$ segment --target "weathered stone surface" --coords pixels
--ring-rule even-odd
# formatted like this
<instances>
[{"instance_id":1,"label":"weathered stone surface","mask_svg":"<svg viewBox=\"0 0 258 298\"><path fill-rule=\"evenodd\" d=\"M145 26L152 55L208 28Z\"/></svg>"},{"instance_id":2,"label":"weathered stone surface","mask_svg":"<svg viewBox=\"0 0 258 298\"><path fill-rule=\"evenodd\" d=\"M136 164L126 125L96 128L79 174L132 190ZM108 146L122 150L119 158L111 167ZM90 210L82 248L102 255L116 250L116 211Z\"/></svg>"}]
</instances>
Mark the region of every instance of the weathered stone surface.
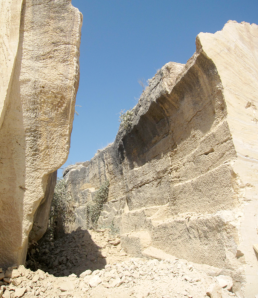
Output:
<instances>
[{"instance_id":1,"label":"weathered stone surface","mask_svg":"<svg viewBox=\"0 0 258 298\"><path fill-rule=\"evenodd\" d=\"M258 190L257 176L258 172L258 120L257 112L258 100L257 96L258 84L258 25L229 21L222 30L214 34L200 33L196 40L196 52L185 66L175 63L167 63L153 78L132 111L132 116L126 127L121 125L114 143L99 152L88 162L69 167L65 172L65 177L74 200L85 203L88 199L87 194L96 190L106 179L110 182L108 203L104 205L98 224L100 228L109 228L115 233L120 233L122 247L128 252L139 256L146 250L148 245L161 250L166 253L198 263L213 266L227 271L226 275L231 274L235 283L233 288L241 293L240 284L245 277L246 281L242 295L246 297L253 297L258 292L257 275L258 265L253 246L257 242Z\"/></svg>"},{"instance_id":2,"label":"weathered stone surface","mask_svg":"<svg viewBox=\"0 0 258 298\"><path fill-rule=\"evenodd\" d=\"M65 161L68 155L74 112L75 98L78 86L79 74L79 53L81 18L80 12L72 6L70 1L0 0L1 17L0 24L0 63L1 67L0 92L0 229L0 263L4 268L10 265L24 263L27 250L28 237L35 217L35 228L31 236L33 241L42 236L46 227L47 213L49 206L49 197L48 182L51 176ZM40 211L36 211L41 204Z\"/></svg>"},{"instance_id":3,"label":"weathered stone surface","mask_svg":"<svg viewBox=\"0 0 258 298\"><path fill-rule=\"evenodd\" d=\"M50 211L52 200L57 178L57 171L56 171L48 176L47 187L46 187L44 199L42 200L40 205L35 213L33 222L33 226L29 236L29 240L32 240L37 241L43 236L47 229Z\"/></svg>"}]
</instances>

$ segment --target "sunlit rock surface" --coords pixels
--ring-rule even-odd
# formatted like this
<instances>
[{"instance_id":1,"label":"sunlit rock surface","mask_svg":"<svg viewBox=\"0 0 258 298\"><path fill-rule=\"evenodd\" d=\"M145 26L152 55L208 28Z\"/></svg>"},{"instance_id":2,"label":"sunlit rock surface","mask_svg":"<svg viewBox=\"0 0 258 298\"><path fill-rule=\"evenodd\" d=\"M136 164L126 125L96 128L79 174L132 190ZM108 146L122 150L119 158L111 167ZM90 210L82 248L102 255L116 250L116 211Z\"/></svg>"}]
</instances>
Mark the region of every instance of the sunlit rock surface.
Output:
<instances>
[{"instance_id":1,"label":"sunlit rock surface","mask_svg":"<svg viewBox=\"0 0 258 298\"><path fill-rule=\"evenodd\" d=\"M87 213L81 207L94 198L94 193L106 179L110 182L108 202L104 206L97 225L101 228L110 228L113 232L121 235L122 245L127 252L137 256L143 256L152 247L160 249L166 253L198 263L220 268L226 275L230 274L234 280L234 290L246 297L254 297L258 292L258 269L257 256L252 246L258 243L258 137L258 92L258 25L238 22L229 21L222 30L214 34L200 33L196 40L196 52L185 66L175 63L167 63L152 79L134 109L128 130L121 125L114 143L97 153L91 161L70 167L64 173L75 204L77 220L71 230L81 225L87 226Z\"/></svg>"},{"instance_id":2,"label":"sunlit rock surface","mask_svg":"<svg viewBox=\"0 0 258 298\"><path fill-rule=\"evenodd\" d=\"M79 11L71 5L71 1L0 0L0 63L1 67L0 78L0 240L0 267L24 263L26 255L28 240L35 216L35 224L30 240L38 240L45 232L48 213L42 205L40 215L37 211L42 202L47 209L50 205L45 203L50 199L51 185L55 176L54 172L64 163L68 155L74 114L75 99L79 80L79 51L82 17Z\"/></svg>"}]
</instances>

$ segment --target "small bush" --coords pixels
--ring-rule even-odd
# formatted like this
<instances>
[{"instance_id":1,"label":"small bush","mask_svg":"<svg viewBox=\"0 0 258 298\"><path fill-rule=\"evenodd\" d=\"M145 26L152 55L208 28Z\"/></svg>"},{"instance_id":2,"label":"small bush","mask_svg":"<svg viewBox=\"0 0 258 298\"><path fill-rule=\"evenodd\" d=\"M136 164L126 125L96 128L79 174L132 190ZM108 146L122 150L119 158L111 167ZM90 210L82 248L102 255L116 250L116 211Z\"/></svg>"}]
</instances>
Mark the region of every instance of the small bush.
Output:
<instances>
[{"instance_id":1,"label":"small bush","mask_svg":"<svg viewBox=\"0 0 258 298\"><path fill-rule=\"evenodd\" d=\"M131 128L133 117L133 111L131 110L129 110L125 112L124 111L123 109L120 113L119 120L122 126L125 130L129 130Z\"/></svg>"},{"instance_id":2,"label":"small bush","mask_svg":"<svg viewBox=\"0 0 258 298\"><path fill-rule=\"evenodd\" d=\"M92 202L89 203L87 207L88 219L88 226L91 227L95 228L97 226L97 222L103 208L104 203L107 201L109 189L109 181L105 181L107 182L103 183L97 192Z\"/></svg>"},{"instance_id":3,"label":"small bush","mask_svg":"<svg viewBox=\"0 0 258 298\"><path fill-rule=\"evenodd\" d=\"M49 231L51 235L53 238L57 238L57 236L65 232L65 225L70 222L74 221L75 217L72 206L71 207L72 200L71 196L67 189L67 184L65 180L63 179L59 179L56 184L52 203L50 212L49 227Z\"/></svg>"}]
</instances>

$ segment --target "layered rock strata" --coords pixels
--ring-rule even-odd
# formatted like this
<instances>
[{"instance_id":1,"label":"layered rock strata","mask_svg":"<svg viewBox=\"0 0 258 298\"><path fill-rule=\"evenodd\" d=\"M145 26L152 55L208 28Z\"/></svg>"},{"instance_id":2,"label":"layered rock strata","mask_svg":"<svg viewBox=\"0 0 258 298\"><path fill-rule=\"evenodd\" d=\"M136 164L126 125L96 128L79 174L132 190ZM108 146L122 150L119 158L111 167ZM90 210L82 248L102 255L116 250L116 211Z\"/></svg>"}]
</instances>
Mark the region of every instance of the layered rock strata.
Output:
<instances>
[{"instance_id":1,"label":"layered rock strata","mask_svg":"<svg viewBox=\"0 0 258 298\"><path fill-rule=\"evenodd\" d=\"M68 168L64 174L74 201L77 220L72 229L78 226L87 226L85 207L90 200L94 200L94 193L106 179L110 183L108 203L104 205L98 224L100 228L108 228L121 235L122 246L127 252L137 256L145 255L148 250L154 248L190 261L216 267L234 278L234 290L242 289L244 297L253 297L258 291L257 276L258 262L253 246L258 242L258 185L257 181L258 167L258 120L257 116L258 98L258 25L229 21L222 30L214 34L200 33L196 40L196 52L186 64L168 63L153 78L132 111L132 117L120 126L115 142L96 154L91 161Z\"/></svg>"},{"instance_id":2,"label":"layered rock strata","mask_svg":"<svg viewBox=\"0 0 258 298\"><path fill-rule=\"evenodd\" d=\"M31 240L38 240L45 233L55 178L55 172L65 161L68 156L73 119L76 93L78 88L79 74L79 56L80 34L82 19L80 12L71 5L71 1L0 0L1 15L0 50L1 77L0 82L0 226L0 266L5 267L24 263L27 251L28 238L35 220Z\"/></svg>"}]
</instances>

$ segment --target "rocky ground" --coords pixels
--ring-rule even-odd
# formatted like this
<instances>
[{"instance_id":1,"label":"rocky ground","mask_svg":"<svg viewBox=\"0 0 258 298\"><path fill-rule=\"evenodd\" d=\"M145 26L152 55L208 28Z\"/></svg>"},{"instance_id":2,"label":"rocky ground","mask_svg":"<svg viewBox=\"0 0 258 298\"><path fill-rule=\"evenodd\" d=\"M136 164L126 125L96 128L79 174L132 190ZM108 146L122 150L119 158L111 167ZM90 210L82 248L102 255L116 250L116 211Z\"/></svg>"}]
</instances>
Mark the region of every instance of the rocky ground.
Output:
<instances>
[{"instance_id":1,"label":"rocky ground","mask_svg":"<svg viewBox=\"0 0 258 298\"><path fill-rule=\"evenodd\" d=\"M205 297L220 298L237 297L232 291L232 279L228 276L220 275L216 277L209 276L196 265L186 261L178 259L162 260L142 258L131 258L121 249L120 240L109 235L108 231L85 231L79 230L53 242L43 241L39 247L35 247L31 254L28 264L31 268L38 271L33 271L22 266L18 268L10 268L6 271L0 270L0 297L8 298L19 297L99 297L103 298L112 297L134 297L138 298L149 297L158 297L162 298L173 297Z\"/></svg>"}]
</instances>

